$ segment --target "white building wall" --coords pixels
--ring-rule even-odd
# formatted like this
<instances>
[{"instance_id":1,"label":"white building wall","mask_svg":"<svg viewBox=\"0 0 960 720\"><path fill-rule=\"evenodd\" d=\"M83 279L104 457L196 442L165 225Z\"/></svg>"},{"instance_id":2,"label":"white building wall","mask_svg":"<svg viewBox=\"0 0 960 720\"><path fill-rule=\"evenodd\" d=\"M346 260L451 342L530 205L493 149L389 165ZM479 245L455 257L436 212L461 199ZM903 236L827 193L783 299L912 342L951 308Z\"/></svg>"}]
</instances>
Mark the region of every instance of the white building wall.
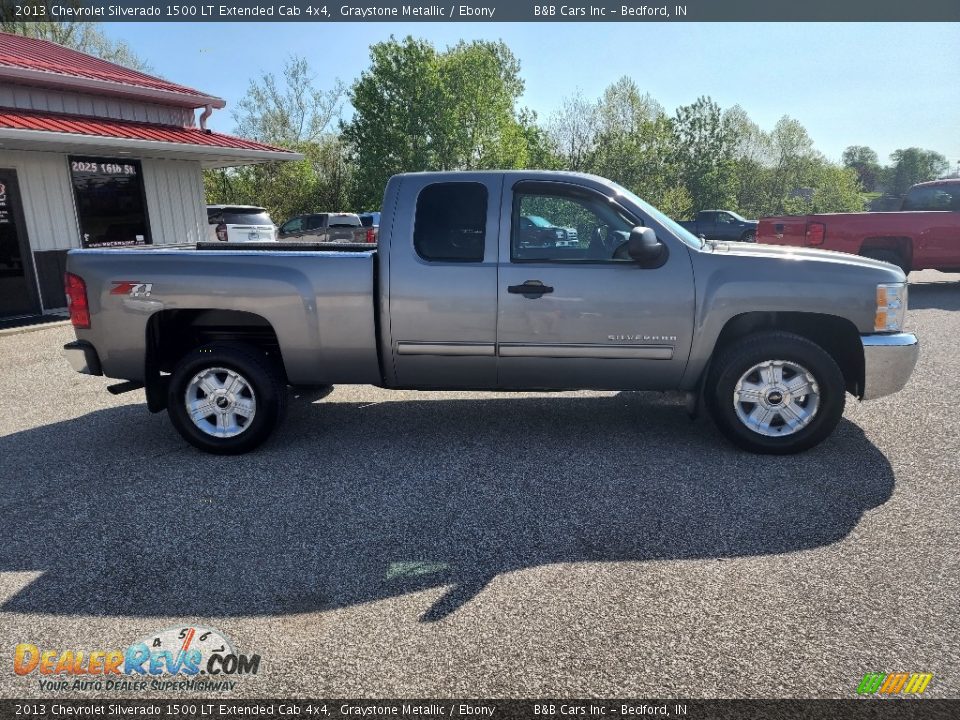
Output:
<instances>
[{"instance_id":1,"label":"white building wall","mask_svg":"<svg viewBox=\"0 0 960 720\"><path fill-rule=\"evenodd\" d=\"M0 167L16 169L23 200L25 220L31 249L35 251L64 250L81 247L67 154L0 150ZM125 156L121 159L140 159L153 244L193 243L207 239L207 221L200 161L176 160Z\"/></svg>"},{"instance_id":2,"label":"white building wall","mask_svg":"<svg viewBox=\"0 0 960 720\"><path fill-rule=\"evenodd\" d=\"M34 87L4 82L0 87L0 107L13 108L45 112L154 123L184 127L195 126L195 110L191 109L104 96Z\"/></svg>"},{"instance_id":3,"label":"white building wall","mask_svg":"<svg viewBox=\"0 0 960 720\"><path fill-rule=\"evenodd\" d=\"M0 150L0 167L16 169L21 193L26 227L32 251L63 250L81 246L66 155L57 153Z\"/></svg>"},{"instance_id":4,"label":"white building wall","mask_svg":"<svg viewBox=\"0 0 960 720\"><path fill-rule=\"evenodd\" d=\"M143 178L153 244L194 243L207 239L207 218L201 164L197 161L154 159L144 158L142 162Z\"/></svg>"}]
</instances>

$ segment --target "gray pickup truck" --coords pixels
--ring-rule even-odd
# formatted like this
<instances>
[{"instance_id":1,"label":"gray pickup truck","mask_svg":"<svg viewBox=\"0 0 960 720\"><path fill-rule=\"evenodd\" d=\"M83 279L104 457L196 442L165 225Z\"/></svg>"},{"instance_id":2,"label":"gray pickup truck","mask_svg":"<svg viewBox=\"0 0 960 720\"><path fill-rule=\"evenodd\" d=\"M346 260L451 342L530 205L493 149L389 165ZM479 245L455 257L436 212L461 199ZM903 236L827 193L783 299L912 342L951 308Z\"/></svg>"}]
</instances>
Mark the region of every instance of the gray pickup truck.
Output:
<instances>
[{"instance_id":1,"label":"gray pickup truck","mask_svg":"<svg viewBox=\"0 0 960 720\"><path fill-rule=\"evenodd\" d=\"M884 396L902 389L917 361L918 339L903 331L908 293L902 270L880 261L818 250L703 241L625 189L600 177L564 172L492 171L405 174L392 177L385 191L378 247L208 243L178 248L74 250L68 254L66 288L77 339L64 349L76 371L122 379L113 392L144 387L150 411L165 410L187 442L213 453L241 453L262 443L283 418L288 386L354 383L401 389L542 390L577 389L686 391L691 413L705 405L723 433L740 447L759 453L784 454L808 449L829 435L842 417L847 391L862 400ZM548 217L558 226L576 228L577 244L522 243L519 217Z\"/></svg>"}]
</instances>

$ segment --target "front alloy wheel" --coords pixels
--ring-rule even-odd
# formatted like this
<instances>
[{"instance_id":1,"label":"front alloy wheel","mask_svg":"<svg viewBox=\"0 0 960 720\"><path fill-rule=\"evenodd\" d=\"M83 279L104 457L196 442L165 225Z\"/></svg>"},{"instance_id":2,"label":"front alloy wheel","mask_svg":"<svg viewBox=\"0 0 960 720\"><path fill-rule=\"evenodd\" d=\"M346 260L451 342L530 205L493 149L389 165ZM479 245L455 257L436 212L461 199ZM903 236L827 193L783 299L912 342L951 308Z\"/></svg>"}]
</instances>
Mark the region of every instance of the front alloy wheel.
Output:
<instances>
[{"instance_id":1,"label":"front alloy wheel","mask_svg":"<svg viewBox=\"0 0 960 720\"><path fill-rule=\"evenodd\" d=\"M770 331L739 339L721 351L713 361L705 390L705 397L712 416L721 432L736 445L752 452L767 454L789 454L809 449L827 437L840 421L845 404L846 384L843 374L833 357L821 347L805 337L788 332Z\"/></svg>"},{"instance_id":2,"label":"front alloy wheel","mask_svg":"<svg viewBox=\"0 0 960 720\"><path fill-rule=\"evenodd\" d=\"M819 407L820 392L816 380L810 371L796 363L783 360L771 360L756 364L743 374L735 387L733 401L737 416L746 427L764 436L779 437L795 433L808 426L815 417Z\"/></svg>"}]
</instances>

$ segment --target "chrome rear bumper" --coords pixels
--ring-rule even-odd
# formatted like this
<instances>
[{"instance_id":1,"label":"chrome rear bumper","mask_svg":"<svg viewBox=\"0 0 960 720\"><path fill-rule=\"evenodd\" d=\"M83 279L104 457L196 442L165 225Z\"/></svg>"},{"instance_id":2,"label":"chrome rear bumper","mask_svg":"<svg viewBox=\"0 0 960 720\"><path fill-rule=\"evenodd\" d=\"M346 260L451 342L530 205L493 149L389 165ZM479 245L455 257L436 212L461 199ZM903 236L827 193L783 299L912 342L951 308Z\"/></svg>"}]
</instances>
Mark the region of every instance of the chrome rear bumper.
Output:
<instances>
[{"instance_id":1,"label":"chrome rear bumper","mask_svg":"<svg viewBox=\"0 0 960 720\"><path fill-rule=\"evenodd\" d=\"M861 335L864 354L864 383L862 400L871 400L898 392L904 387L912 372L919 356L919 342L917 337L910 333Z\"/></svg>"}]
</instances>

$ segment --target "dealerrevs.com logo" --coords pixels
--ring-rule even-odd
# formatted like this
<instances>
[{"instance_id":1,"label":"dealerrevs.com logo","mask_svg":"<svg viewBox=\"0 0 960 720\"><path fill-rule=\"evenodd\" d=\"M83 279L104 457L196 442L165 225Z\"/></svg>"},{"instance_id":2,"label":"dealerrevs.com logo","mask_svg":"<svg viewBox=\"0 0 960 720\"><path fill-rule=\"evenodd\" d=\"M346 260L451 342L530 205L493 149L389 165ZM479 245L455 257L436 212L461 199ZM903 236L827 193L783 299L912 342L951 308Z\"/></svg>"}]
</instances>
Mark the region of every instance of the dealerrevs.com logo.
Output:
<instances>
[{"instance_id":1,"label":"dealerrevs.com logo","mask_svg":"<svg viewBox=\"0 0 960 720\"><path fill-rule=\"evenodd\" d=\"M231 691L237 686L237 678L258 674L261 658L258 654L247 655L237 653L227 637L215 629L193 626L167 629L151 635L122 649L77 649L42 648L30 643L19 643L14 650L14 673L19 676L36 676L41 690L143 691L148 690L171 691L195 690L200 691Z\"/></svg>"},{"instance_id":2,"label":"dealerrevs.com logo","mask_svg":"<svg viewBox=\"0 0 960 720\"><path fill-rule=\"evenodd\" d=\"M859 695L891 695L920 696L926 689L934 675L930 673L866 673L856 690Z\"/></svg>"}]
</instances>

